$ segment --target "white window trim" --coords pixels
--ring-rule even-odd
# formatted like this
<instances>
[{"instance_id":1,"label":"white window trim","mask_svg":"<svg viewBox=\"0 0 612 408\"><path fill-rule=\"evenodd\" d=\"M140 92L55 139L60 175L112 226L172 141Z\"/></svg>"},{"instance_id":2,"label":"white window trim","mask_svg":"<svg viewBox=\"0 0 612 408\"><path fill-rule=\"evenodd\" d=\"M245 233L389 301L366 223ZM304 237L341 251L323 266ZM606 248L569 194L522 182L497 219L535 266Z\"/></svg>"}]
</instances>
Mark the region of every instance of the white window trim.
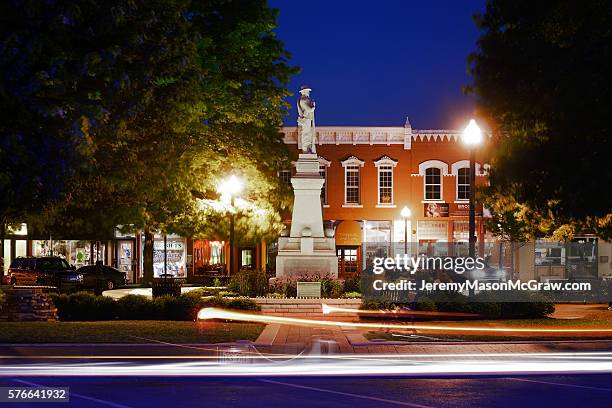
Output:
<instances>
[{"instance_id":1,"label":"white window trim","mask_svg":"<svg viewBox=\"0 0 612 408\"><path fill-rule=\"evenodd\" d=\"M398 161L392 159L386 155L373 162L375 166L378 170L377 175L377 208L395 208L394 201L394 169L397 165ZM381 203L380 198L380 182L381 168L384 167L391 167L391 203Z\"/></svg>"},{"instance_id":2,"label":"white window trim","mask_svg":"<svg viewBox=\"0 0 612 408\"><path fill-rule=\"evenodd\" d=\"M414 176L423 176L423 195L422 195L424 203L439 202L443 202L443 187L444 183L442 178L449 175L448 171L449 167L447 163L439 160L428 160L419 164L419 172L416 174L411 174ZM440 199L426 199L426 191L425 187L426 181L426 170L433 167L441 170L440 189Z\"/></svg>"},{"instance_id":3,"label":"white window trim","mask_svg":"<svg viewBox=\"0 0 612 408\"><path fill-rule=\"evenodd\" d=\"M351 155L346 159L342 161L341 160L342 167L346 168L348 166L356 166L363 167L365 163L365 161L361 160L360 159L356 157Z\"/></svg>"},{"instance_id":4,"label":"white window trim","mask_svg":"<svg viewBox=\"0 0 612 408\"><path fill-rule=\"evenodd\" d=\"M457 176L458 174L458 170L465 167L470 168L470 160L459 160L461 161L454 162L451 166L451 174ZM488 175L488 170L490 169L490 165L486 163L481 165L480 163L476 162L475 166L476 168L476 176L484 176Z\"/></svg>"},{"instance_id":5,"label":"white window trim","mask_svg":"<svg viewBox=\"0 0 612 408\"><path fill-rule=\"evenodd\" d=\"M341 206L344 208L362 208L361 199L362 201L361 191L362 187L361 172L362 171L358 170L359 178L359 203L347 203L347 177L348 173L347 169L350 165L350 167L364 167L365 161L361 160L354 156L350 156L341 162L342 166L345 170L344 171L344 204Z\"/></svg>"},{"instance_id":6,"label":"white window trim","mask_svg":"<svg viewBox=\"0 0 612 408\"><path fill-rule=\"evenodd\" d=\"M434 167L439 168L441 171L441 176L445 176L449 174L448 171L448 164L445 162L438 160L428 160L419 164L419 171L418 175L425 176L425 170L429 168Z\"/></svg>"},{"instance_id":7,"label":"white window trim","mask_svg":"<svg viewBox=\"0 0 612 408\"><path fill-rule=\"evenodd\" d=\"M443 199L444 195L443 194L443 178L444 174L441 168L440 181L440 198L434 199L427 199L426 192L426 177L424 172L423 179L423 201L426 202L444 202ZM433 166L429 168L436 168L440 169L438 167ZM424 169L425 172L428 169Z\"/></svg>"}]
</instances>

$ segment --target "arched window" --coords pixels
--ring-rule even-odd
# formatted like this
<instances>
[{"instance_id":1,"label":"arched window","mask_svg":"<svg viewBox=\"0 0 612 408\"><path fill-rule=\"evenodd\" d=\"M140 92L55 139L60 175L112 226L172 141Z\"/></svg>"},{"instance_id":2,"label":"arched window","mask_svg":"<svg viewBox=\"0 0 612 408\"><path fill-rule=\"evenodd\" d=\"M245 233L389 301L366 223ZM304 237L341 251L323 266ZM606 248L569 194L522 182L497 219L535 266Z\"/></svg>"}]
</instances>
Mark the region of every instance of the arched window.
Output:
<instances>
[{"instance_id":1,"label":"arched window","mask_svg":"<svg viewBox=\"0 0 612 408\"><path fill-rule=\"evenodd\" d=\"M469 200L470 196L470 171L469 167L466 167L457 169L457 200Z\"/></svg>"},{"instance_id":2,"label":"arched window","mask_svg":"<svg viewBox=\"0 0 612 408\"><path fill-rule=\"evenodd\" d=\"M441 200L441 185L442 179L441 170L436 167L430 167L425 170L425 200Z\"/></svg>"}]
</instances>

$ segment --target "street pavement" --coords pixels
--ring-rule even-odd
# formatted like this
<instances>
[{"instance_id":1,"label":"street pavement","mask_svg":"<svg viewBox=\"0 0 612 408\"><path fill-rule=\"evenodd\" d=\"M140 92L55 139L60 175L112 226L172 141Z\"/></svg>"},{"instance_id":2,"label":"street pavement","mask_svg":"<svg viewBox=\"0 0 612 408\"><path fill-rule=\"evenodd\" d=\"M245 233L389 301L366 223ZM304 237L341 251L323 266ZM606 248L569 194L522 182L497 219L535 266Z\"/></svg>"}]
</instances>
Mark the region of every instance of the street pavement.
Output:
<instances>
[{"instance_id":1,"label":"street pavement","mask_svg":"<svg viewBox=\"0 0 612 408\"><path fill-rule=\"evenodd\" d=\"M247 342L217 345L180 345L153 343L139 345L91 344L0 345L0 387L70 387L70 402L56 405L76 407L271 407L409 407L610 407L612 399L612 341L501 342L485 343L351 343L352 352L345 353L333 340L335 333L287 330L285 340L280 328L276 328L273 339L281 332L281 345L255 345ZM307 334L310 345L296 354L282 354L288 350L287 338L298 341ZM8 406L48 407L50 404L1 404Z\"/></svg>"},{"instance_id":2,"label":"street pavement","mask_svg":"<svg viewBox=\"0 0 612 408\"><path fill-rule=\"evenodd\" d=\"M157 407L278 407L303 408L332 407L336 408L387 407L549 407L610 407L612 399L612 374L589 375L517 376L426 378L383 378L349 377L231 378L139 377L34 377L0 378L0 386L66 386L70 387L70 402L54 406L85 407L146 408ZM49 408L49 403L26 405L30 407ZM7 406L22 407L26 404L3 404Z\"/></svg>"}]
</instances>

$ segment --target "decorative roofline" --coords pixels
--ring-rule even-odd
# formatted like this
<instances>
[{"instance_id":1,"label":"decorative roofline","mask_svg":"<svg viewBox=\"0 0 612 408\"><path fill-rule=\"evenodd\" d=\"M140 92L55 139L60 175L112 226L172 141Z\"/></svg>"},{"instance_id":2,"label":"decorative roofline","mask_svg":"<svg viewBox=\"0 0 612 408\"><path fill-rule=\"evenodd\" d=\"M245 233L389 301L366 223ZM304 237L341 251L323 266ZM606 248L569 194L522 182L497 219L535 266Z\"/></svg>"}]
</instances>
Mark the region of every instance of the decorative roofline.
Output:
<instances>
[{"instance_id":1,"label":"decorative roofline","mask_svg":"<svg viewBox=\"0 0 612 408\"><path fill-rule=\"evenodd\" d=\"M404 145L404 150L410 150L413 141L425 142L434 141L459 141L461 132L459 130L437 129L413 129L409 127L388 127L366 126L318 126L316 129L316 140L318 145L399 145ZM284 144L298 144L298 132L297 127L282 127L281 131L284 135Z\"/></svg>"}]
</instances>

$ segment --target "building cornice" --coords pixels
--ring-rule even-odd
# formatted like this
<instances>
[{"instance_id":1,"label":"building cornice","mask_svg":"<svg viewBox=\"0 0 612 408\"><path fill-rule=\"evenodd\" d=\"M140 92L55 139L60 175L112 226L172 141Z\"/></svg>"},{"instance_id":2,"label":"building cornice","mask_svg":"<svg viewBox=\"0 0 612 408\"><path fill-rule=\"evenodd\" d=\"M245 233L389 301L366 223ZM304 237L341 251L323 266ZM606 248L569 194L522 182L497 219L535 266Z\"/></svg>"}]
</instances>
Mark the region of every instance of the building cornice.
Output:
<instances>
[{"instance_id":1,"label":"building cornice","mask_svg":"<svg viewBox=\"0 0 612 408\"><path fill-rule=\"evenodd\" d=\"M461 132L457 130L437 129L413 129L409 127L386 127L364 126L318 126L316 129L316 144L321 145L403 145L405 150L410 150L413 141L424 142L455 142L459 141ZM297 127L282 127L281 131L284 135L283 139L285 144L298 144L298 132Z\"/></svg>"}]
</instances>

